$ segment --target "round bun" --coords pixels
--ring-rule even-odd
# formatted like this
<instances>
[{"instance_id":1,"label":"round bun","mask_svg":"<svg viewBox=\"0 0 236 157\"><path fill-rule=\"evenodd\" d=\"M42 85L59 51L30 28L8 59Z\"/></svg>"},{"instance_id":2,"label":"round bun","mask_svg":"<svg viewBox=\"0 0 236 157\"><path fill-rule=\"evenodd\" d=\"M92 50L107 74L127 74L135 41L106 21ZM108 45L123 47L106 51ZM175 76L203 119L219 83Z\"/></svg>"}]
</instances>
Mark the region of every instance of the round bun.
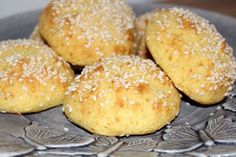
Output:
<instances>
[{"instance_id":1,"label":"round bun","mask_svg":"<svg viewBox=\"0 0 236 157\"><path fill-rule=\"evenodd\" d=\"M84 66L86 65L90 65L100 60L101 58L117 54L122 55L132 54L135 46L135 26L134 22L135 18L133 11L124 0L68 0L66 1L52 0L44 10L40 19L40 33L49 45L51 47L61 56L74 65Z\"/></svg>"},{"instance_id":2,"label":"round bun","mask_svg":"<svg viewBox=\"0 0 236 157\"><path fill-rule=\"evenodd\" d=\"M41 35L39 31L39 27L37 24L34 28L33 32L31 33L29 39L37 41L42 43L45 44L45 42Z\"/></svg>"},{"instance_id":3,"label":"round bun","mask_svg":"<svg viewBox=\"0 0 236 157\"><path fill-rule=\"evenodd\" d=\"M202 104L208 105L217 103L224 99L228 92L230 90L235 79L235 59L233 55L233 51L221 34L217 32L216 28L205 19L187 10L176 8L164 9L156 12L153 18L149 22L146 34L146 38L147 44L152 55L156 61L167 74L174 83L176 87L192 99Z\"/></svg>"},{"instance_id":4,"label":"round bun","mask_svg":"<svg viewBox=\"0 0 236 157\"><path fill-rule=\"evenodd\" d=\"M31 40L11 40L7 41L0 42L0 109L1 112L16 113L28 113L41 111L61 104L65 95L66 89L73 79L73 73L70 67L62 58L57 56L51 49L44 45L38 42Z\"/></svg>"},{"instance_id":5,"label":"round bun","mask_svg":"<svg viewBox=\"0 0 236 157\"><path fill-rule=\"evenodd\" d=\"M64 110L69 120L75 123L93 133L109 136L114 136L135 135L151 133L159 129L160 129L174 119L179 112L180 98L178 91L174 87L172 83L162 71L150 60L144 60L135 56L116 56L104 59L100 62L93 65L85 67L81 75L77 77L70 87L68 89L64 103Z\"/></svg>"},{"instance_id":6,"label":"round bun","mask_svg":"<svg viewBox=\"0 0 236 157\"><path fill-rule=\"evenodd\" d=\"M135 23L136 23L137 31L137 38L139 39L137 39L139 43L137 47L138 54L137 52L137 54L142 58L146 59L151 58L150 53L147 46L146 42L145 35L147 29L148 21L154 16L155 12L159 10L160 9L156 9L152 11L144 14L136 18Z\"/></svg>"}]
</instances>

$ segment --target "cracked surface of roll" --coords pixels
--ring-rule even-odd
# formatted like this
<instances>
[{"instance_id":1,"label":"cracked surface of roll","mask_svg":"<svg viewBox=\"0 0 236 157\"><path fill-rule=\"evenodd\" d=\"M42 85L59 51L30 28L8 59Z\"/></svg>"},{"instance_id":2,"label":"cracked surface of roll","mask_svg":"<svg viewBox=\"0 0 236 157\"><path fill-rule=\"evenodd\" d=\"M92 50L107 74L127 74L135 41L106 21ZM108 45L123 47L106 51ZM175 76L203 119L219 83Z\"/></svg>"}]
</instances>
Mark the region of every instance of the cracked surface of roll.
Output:
<instances>
[{"instance_id":1,"label":"cracked surface of roll","mask_svg":"<svg viewBox=\"0 0 236 157\"><path fill-rule=\"evenodd\" d=\"M28 113L41 111L61 104L65 94L66 89L73 79L74 74L69 65L62 58L57 56L53 50L42 44L32 40L28 40L11 40L0 42L0 90L0 111L10 113Z\"/></svg>"},{"instance_id":2,"label":"cracked surface of roll","mask_svg":"<svg viewBox=\"0 0 236 157\"><path fill-rule=\"evenodd\" d=\"M101 58L117 54L118 55L127 55L133 53L135 45L135 26L134 22L135 18L134 13L129 5L123 0L52 0L42 13L39 24L40 33L47 43L51 47L61 56L74 65L83 66L93 64Z\"/></svg>"},{"instance_id":3,"label":"cracked surface of roll","mask_svg":"<svg viewBox=\"0 0 236 157\"><path fill-rule=\"evenodd\" d=\"M227 43L220 33L216 30L215 26L209 23L209 21L201 17L190 11L178 8L173 8L169 9L163 9L155 13L154 17L149 22L146 34L146 41L150 51L155 60L166 73L176 86L180 90L192 99L202 104L208 105L217 103L224 99L230 89L232 89L233 82L235 81L235 60L232 48Z\"/></svg>"},{"instance_id":4,"label":"cracked surface of roll","mask_svg":"<svg viewBox=\"0 0 236 157\"><path fill-rule=\"evenodd\" d=\"M102 135L112 136L137 135L151 133L163 127L174 119L179 112L180 102L180 97L178 92L174 87L172 83L162 71L150 60L145 60L135 56L115 56L104 59L100 62L93 65L85 67L81 75L77 77L70 87L68 89L64 103L64 111L69 120L91 132Z\"/></svg>"}]
</instances>

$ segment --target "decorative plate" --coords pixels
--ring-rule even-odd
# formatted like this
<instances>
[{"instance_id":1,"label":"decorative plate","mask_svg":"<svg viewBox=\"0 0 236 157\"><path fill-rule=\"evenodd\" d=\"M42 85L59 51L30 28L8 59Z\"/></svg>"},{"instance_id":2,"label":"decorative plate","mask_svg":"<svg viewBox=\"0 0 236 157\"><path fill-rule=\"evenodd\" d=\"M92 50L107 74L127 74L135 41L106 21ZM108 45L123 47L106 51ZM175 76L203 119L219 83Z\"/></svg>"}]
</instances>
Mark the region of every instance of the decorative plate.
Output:
<instances>
[{"instance_id":1,"label":"decorative plate","mask_svg":"<svg viewBox=\"0 0 236 157\"><path fill-rule=\"evenodd\" d=\"M180 115L170 124L161 130L155 133L143 136L134 136L119 138L93 135L78 127L68 121L63 114L61 107L55 108L39 113L21 116L8 114L0 114L0 157L19 156L25 156L29 157L46 156L54 157L61 156L74 156L78 157L85 156L96 156L103 157L107 156L120 157L130 157L134 156L139 157L166 156L170 157L175 156L236 156L236 88L234 88L229 98L215 106L207 107L202 107L186 98L182 101L182 105ZM0 20L0 40L20 38L27 38L32 31L37 22L41 11L33 11L6 18ZM226 38L231 46L236 50L236 33L234 32L236 27L236 19L215 13L194 8L189 8L205 18L209 19ZM173 5L165 5L152 2L132 1L131 5L134 7L135 12L139 15L155 8L171 7Z\"/></svg>"}]
</instances>

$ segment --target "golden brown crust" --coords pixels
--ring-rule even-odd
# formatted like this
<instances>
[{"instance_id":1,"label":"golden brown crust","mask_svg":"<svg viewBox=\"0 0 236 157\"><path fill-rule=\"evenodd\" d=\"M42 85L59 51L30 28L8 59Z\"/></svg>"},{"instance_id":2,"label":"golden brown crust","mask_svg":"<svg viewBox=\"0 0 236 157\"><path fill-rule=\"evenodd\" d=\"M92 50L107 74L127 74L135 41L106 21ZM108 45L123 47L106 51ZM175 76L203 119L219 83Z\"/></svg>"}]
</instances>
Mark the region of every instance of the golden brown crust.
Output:
<instances>
[{"instance_id":1,"label":"golden brown crust","mask_svg":"<svg viewBox=\"0 0 236 157\"><path fill-rule=\"evenodd\" d=\"M92 132L98 134L110 136L119 136L139 134L145 134L153 132L161 128L175 118L179 111L180 99L177 91L171 82L163 72L150 60L144 60L138 57L132 56L118 56L105 59L101 62L85 68L80 76L78 76L69 88L64 103L64 109L67 116L71 121Z\"/></svg>"},{"instance_id":2,"label":"golden brown crust","mask_svg":"<svg viewBox=\"0 0 236 157\"><path fill-rule=\"evenodd\" d=\"M192 99L202 104L206 104L207 105L216 103L222 100L226 96L228 91L230 90L235 79L235 59L233 56L233 50L226 42L224 38L218 33L215 27L206 20L191 12L183 9L174 8L172 9L164 9L155 13L155 16L150 21L147 28L146 39L148 47L156 61L172 80L178 89L182 91Z\"/></svg>"},{"instance_id":3,"label":"golden brown crust","mask_svg":"<svg viewBox=\"0 0 236 157\"><path fill-rule=\"evenodd\" d=\"M94 0L87 1L81 0L74 1L70 0L66 2L63 1L53 0L44 10L40 19L40 33L50 46L60 55L72 64L82 66L92 64L102 58L116 54L123 54L121 55L131 54L133 50L135 42L135 37L134 14L131 8L122 0L113 0L109 1L103 0L100 1Z\"/></svg>"},{"instance_id":4,"label":"golden brown crust","mask_svg":"<svg viewBox=\"0 0 236 157\"><path fill-rule=\"evenodd\" d=\"M0 42L0 90L0 112L19 113L28 113L41 111L61 104L64 97L64 93L67 87L73 79L73 73L70 67L62 58L57 56L53 51L42 43L31 40L11 40L7 41Z\"/></svg>"}]
</instances>

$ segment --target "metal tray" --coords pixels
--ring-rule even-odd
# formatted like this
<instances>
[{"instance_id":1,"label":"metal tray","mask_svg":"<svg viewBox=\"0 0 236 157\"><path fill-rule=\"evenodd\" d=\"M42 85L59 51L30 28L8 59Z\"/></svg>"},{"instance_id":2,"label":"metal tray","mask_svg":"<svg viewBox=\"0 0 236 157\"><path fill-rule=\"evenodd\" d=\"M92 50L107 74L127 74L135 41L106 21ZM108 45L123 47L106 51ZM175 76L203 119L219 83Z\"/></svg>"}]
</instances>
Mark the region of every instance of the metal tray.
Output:
<instances>
[{"instance_id":1,"label":"metal tray","mask_svg":"<svg viewBox=\"0 0 236 157\"><path fill-rule=\"evenodd\" d=\"M169 156L236 156L236 88L233 89L229 98L215 106L207 107L202 107L187 98L183 98L180 115L170 124L161 130L155 133L143 136L133 136L120 138L114 137L109 137L93 135L69 122L62 113L61 107L54 108L40 113L24 115L25 116L6 114L0 114L0 156L26 156L30 157L43 156L48 156L52 157L57 156L110 156L121 157L125 156L130 157L135 155L136 157ZM27 38L38 20L41 11L33 11L13 16L0 20L0 40L20 38ZM194 8L189 8L204 17L210 20L224 36L232 47L236 50L236 33L234 29L236 28L236 19L216 13ZM154 2L137 1L130 4L134 7L135 12L139 15L155 8L171 7L174 5L165 5Z\"/></svg>"}]
</instances>

